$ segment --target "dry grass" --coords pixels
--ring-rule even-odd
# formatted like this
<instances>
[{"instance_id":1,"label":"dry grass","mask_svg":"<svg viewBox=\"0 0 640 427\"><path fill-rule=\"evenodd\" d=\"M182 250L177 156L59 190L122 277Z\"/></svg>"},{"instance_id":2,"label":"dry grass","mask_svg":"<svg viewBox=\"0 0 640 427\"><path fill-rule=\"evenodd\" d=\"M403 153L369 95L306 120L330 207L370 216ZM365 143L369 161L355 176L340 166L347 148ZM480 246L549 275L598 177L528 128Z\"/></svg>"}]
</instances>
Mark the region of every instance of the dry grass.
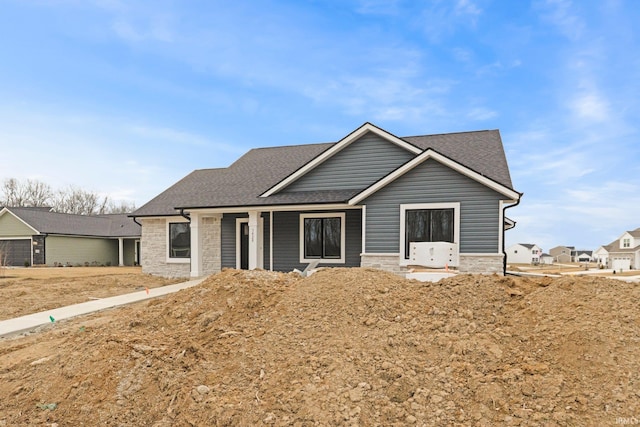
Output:
<instances>
[{"instance_id":1,"label":"dry grass","mask_svg":"<svg viewBox=\"0 0 640 427\"><path fill-rule=\"evenodd\" d=\"M12 303L0 305L0 320L11 318L73 304L85 302L92 299L109 297L166 285L183 281L178 279L169 279L143 274L140 267L38 267L34 268L4 268L4 276L0 273L0 300Z\"/></svg>"}]
</instances>

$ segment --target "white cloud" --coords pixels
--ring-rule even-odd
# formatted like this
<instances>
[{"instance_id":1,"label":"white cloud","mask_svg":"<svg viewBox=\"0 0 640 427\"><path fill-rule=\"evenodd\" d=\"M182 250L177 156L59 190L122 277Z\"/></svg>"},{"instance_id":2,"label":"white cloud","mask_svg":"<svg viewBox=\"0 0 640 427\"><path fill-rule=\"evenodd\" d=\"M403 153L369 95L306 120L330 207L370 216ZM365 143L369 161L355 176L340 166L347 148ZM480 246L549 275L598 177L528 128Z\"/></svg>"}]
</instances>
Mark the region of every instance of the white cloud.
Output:
<instances>
[{"instance_id":1,"label":"white cloud","mask_svg":"<svg viewBox=\"0 0 640 427\"><path fill-rule=\"evenodd\" d=\"M582 37L586 26L582 18L578 12L578 7L570 0L545 0L536 4L541 11L543 19L556 27L560 33L571 40L577 40Z\"/></svg>"},{"instance_id":2,"label":"white cloud","mask_svg":"<svg viewBox=\"0 0 640 427\"><path fill-rule=\"evenodd\" d=\"M610 116L609 111L608 102L596 93L592 92L590 93L583 93L577 94L570 104L571 111L580 119L601 122L609 120Z\"/></svg>"},{"instance_id":3,"label":"white cloud","mask_svg":"<svg viewBox=\"0 0 640 427\"><path fill-rule=\"evenodd\" d=\"M482 11L479 6L470 0L458 0L455 6L454 10L456 15L464 15L474 17L474 18L480 15Z\"/></svg>"},{"instance_id":4,"label":"white cloud","mask_svg":"<svg viewBox=\"0 0 640 427\"><path fill-rule=\"evenodd\" d=\"M482 121L491 119L497 117L498 113L496 111L486 108L482 107L474 108L467 113L467 117L472 120L477 121Z\"/></svg>"}]
</instances>

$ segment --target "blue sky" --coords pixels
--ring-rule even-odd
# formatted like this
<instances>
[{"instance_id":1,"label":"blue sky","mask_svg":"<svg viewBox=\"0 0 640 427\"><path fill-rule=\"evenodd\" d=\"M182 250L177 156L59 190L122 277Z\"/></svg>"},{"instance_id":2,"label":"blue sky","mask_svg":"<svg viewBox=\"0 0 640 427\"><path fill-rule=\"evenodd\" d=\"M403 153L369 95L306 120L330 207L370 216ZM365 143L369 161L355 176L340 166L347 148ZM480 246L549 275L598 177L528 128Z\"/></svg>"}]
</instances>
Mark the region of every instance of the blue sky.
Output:
<instances>
[{"instance_id":1,"label":"blue sky","mask_svg":"<svg viewBox=\"0 0 640 427\"><path fill-rule=\"evenodd\" d=\"M536 243L545 250L560 244L594 249L640 226L640 43L637 26L640 10L636 1L500 0L383 1L379 0L214 1L196 0L2 0L0 14L0 178L38 179L58 190L72 185L140 206L194 169L227 166L252 147L337 141L367 120L399 136L491 129L501 130L515 189L525 194L520 205L507 212L519 224L507 233L507 243Z\"/></svg>"}]
</instances>

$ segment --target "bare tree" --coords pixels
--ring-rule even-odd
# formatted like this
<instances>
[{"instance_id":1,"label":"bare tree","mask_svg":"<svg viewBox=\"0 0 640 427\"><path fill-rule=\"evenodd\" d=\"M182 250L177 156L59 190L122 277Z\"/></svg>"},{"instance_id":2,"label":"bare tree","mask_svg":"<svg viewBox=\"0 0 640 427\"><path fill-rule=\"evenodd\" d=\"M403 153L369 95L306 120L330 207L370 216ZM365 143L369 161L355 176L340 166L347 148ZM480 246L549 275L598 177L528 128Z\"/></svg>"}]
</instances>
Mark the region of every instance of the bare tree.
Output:
<instances>
[{"instance_id":1,"label":"bare tree","mask_svg":"<svg viewBox=\"0 0 640 427\"><path fill-rule=\"evenodd\" d=\"M34 180L27 180L26 190L28 197L28 202L31 206L38 207L46 206L50 205L53 194L50 186L40 181Z\"/></svg>"},{"instance_id":2,"label":"bare tree","mask_svg":"<svg viewBox=\"0 0 640 427\"><path fill-rule=\"evenodd\" d=\"M53 210L57 212L85 215L99 214L101 204L98 195L78 188L71 185L67 190L59 190L55 198L53 205Z\"/></svg>"},{"instance_id":3,"label":"bare tree","mask_svg":"<svg viewBox=\"0 0 640 427\"><path fill-rule=\"evenodd\" d=\"M47 206L51 203L51 199L53 194L50 186L40 181L34 180L28 180L24 183L19 181L14 178L10 178L5 180L2 186L3 197L0 204L4 206L19 207L38 207Z\"/></svg>"},{"instance_id":4,"label":"bare tree","mask_svg":"<svg viewBox=\"0 0 640 427\"><path fill-rule=\"evenodd\" d=\"M115 213L130 213L136 208L133 203L122 202L118 205L107 196L102 197L97 193L88 191L72 186L54 193L49 185L36 180L19 181L14 178L4 180L1 190L0 206L17 207L52 207L55 212L88 215Z\"/></svg>"},{"instance_id":5,"label":"bare tree","mask_svg":"<svg viewBox=\"0 0 640 427\"><path fill-rule=\"evenodd\" d=\"M134 202L128 203L130 202L121 201L119 205L110 200L105 210L105 213L114 214L119 214L130 213L134 211L136 207Z\"/></svg>"},{"instance_id":6,"label":"bare tree","mask_svg":"<svg viewBox=\"0 0 640 427\"><path fill-rule=\"evenodd\" d=\"M7 243L5 242L0 242L0 277L4 277L6 273L6 268L8 260L8 252Z\"/></svg>"}]
</instances>

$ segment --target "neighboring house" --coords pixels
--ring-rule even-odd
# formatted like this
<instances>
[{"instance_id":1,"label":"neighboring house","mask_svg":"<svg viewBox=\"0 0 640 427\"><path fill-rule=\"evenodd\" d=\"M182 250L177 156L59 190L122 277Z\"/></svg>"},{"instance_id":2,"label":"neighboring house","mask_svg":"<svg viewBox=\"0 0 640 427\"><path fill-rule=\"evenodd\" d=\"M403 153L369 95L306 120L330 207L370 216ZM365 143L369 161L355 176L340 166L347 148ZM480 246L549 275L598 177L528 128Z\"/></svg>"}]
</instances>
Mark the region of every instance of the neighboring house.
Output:
<instances>
[{"instance_id":1,"label":"neighboring house","mask_svg":"<svg viewBox=\"0 0 640 427\"><path fill-rule=\"evenodd\" d=\"M573 262L573 252L575 251L575 247L571 246L557 246L549 250L549 254L553 257L554 262L558 263L569 262Z\"/></svg>"},{"instance_id":2,"label":"neighboring house","mask_svg":"<svg viewBox=\"0 0 640 427\"><path fill-rule=\"evenodd\" d=\"M602 266L606 266L608 265L609 253L605 246L600 246L593 254L595 263L596 262Z\"/></svg>"},{"instance_id":3,"label":"neighboring house","mask_svg":"<svg viewBox=\"0 0 640 427\"><path fill-rule=\"evenodd\" d=\"M507 258L507 262L513 264L539 264L542 253L542 249L535 244L518 243L511 246L506 249Z\"/></svg>"},{"instance_id":4,"label":"neighboring house","mask_svg":"<svg viewBox=\"0 0 640 427\"><path fill-rule=\"evenodd\" d=\"M409 270L411 242L453 242L459 253L459 265L450 265L464 272L503 273L505 268L504 231L515 224L504 217L505 210L518 203L522 194L513 189L500 135L498 130L406 137L400 138L368 122L337 142L252 149L227 168L195 170L130 215L142 224L141 261L143 272L172 277L201 276L229 268L292 271L317 262L320 266L373 267L401 273Z\"/></svg>"},{"instance_id":5,"label":"neighboring house","mask_svg":"<svg viewBox=\"0 0 640 427\"><path fill-rule=\"evenodd\" d=\"M576 250L574 253L573 258L575 262L592 262L593 260L593 251L585 250Z\"/></svg>"},{"instance_id":6,"label":"neighboring house","mask_svg":"<svg viewBox=\"0 0 640 427\"><path fill-rule=\"evenodd\" d=\"M550 256L552 255L546 253L542 253L542 254L540 257L540 264L550 265L553 264L554 260L553 256Z\"/></svg>"},{"instance_id":7,"label":"neighboring house","mask_svg":"<svg viewBox=\"0 0 640 427\"><path fill-rule=\"evenodd\" d=\"M134 265L138 263L140 226L125 214L103 215L92 216L67 214L51 212L50 208L6 208L0 208L0 250L2 254L2 264L15 266L34 265L68 265L72 266L89 264L110 265Z\"/></svg>"},{"instance_id":8,"label":"neighboring house","mask_svg":"<svg viewBox=\"0 0 640 427\"><path fill-rule=\"evenodd\" d=\"M607 267L619 272L623 271L640 269L640 228L623 233L620 237L609 244L599 249L600 253L607 252L608 258Z\"/></svg>"}]
</instances>

